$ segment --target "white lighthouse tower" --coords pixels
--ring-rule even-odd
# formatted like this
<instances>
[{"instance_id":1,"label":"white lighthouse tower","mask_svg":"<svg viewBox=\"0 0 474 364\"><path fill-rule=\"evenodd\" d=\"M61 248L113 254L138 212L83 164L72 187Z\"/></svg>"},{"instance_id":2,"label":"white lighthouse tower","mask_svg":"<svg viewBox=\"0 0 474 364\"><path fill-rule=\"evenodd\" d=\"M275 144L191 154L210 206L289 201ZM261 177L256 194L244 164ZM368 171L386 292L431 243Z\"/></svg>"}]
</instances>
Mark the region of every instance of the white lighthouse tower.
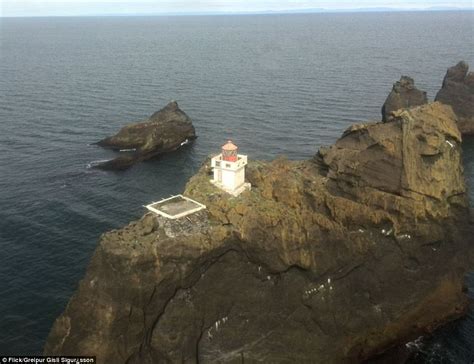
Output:
<instances>
[{"instance_id":1,"label":"white lighthouse tower","mask_svg":"<svg viewBox=\"0 0 474 364\"><path fill-rule=\"evenodd\" d=\"M247 164L247 156L245 155L238 154L238 147L230 140L222 146L222 150L220 154L212 158L211 163L213 170L214 179L210 181L223 190L235 196L237 196L246 189L250 189L250 183L245 183L245 167Z\"/></svg>"}]
</instances>

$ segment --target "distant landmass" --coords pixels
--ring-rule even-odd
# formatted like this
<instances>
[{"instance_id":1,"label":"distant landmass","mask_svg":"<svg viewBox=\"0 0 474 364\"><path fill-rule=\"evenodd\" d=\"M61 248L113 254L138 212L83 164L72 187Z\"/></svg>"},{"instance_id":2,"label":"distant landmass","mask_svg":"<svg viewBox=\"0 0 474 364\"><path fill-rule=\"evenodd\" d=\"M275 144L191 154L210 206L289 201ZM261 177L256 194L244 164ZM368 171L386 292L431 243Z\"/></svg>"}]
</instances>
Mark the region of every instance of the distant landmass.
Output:
<instances>
[{"instance_id":1,"label":"distant landmass","mask_svg":"<svg viewBox=\"0 0 474 364\"><path fill-rule=\"evenodd\" d=\"M254 13L266 14L305 13L334 13L338 12L342 13L363 12L392 12L427 11L472 11L472 8L451 7L435 6L437 7L415 8L404 8L382 7L355 8L345 8L337 9L319 8L297 9L280 10L276 11L271 11L251 12ZM244 13L243 11L238 13Z\"/></svg>"},{"instance_id":2,"label":"distant landmass","mask_svg":"<svg viewBox=\"0 0 474 364\"><path fill-rule=\"evenodd\" d=\"M298 14L336 13L353 13L376 12L412 12L435 11L473 11L473 8L447 7L436 6L438 7L416 8L402 8L382 7L360 8L343 8L339 9L319 8L295 9L273 10L265 10L259 11L253 10L245 11L241 10L237 11L213 11L191 12L145 12L128 13L124 14L116 13L99 14L106 16L193 16L216 15L249 15Z\"/></svg>"},{"instance_id":3,"label":"distant landmass","mask_svg":"<svg viewBox=\"0 0 474 364\"><path fill-rule=\"evenodd\" d=\"M434 6L421 8L417 7L409 8L383 7L345 8L308 8L292 9L270 10L254 10L256 9L230 11L226 10L214 11L210 10L200 11L161 11L148 8L141 10L128 8L122 12L119 10L112 12L105 11L102 9L96 9L90 8L83 11L74 12L74 10L61 10L48 13L28 12L23 11L20 13L6 9L0 14L0 18L13 17L29 17L52 16L201 16L208 15L212 16L217 15L257 15L286 14L303 14L326 13L353 13L376 12L415 12L438 11L474 11L472 7Z\"/></svg>"}]
</instances>

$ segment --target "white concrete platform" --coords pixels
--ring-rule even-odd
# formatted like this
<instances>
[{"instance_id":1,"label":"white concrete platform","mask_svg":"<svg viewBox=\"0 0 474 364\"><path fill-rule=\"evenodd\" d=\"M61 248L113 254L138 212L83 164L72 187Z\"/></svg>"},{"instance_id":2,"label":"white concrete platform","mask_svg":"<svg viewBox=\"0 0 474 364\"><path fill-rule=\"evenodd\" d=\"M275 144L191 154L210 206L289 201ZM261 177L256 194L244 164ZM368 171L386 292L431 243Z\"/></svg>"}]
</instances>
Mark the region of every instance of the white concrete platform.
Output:
<instances>
[{"instance_id":1,"label":"white concrete platform","mask_svg":"<svg viewBox=\"0 0 474 364\"><path fill-rule=\"evenodd\" d=\"M181 195L176 195L156 202L154 202L145 206L148 210L161 216L165 217L169 219L177 219L189 215L206 208L206 206L185 196Z\"/></svg>"}]
</instances>

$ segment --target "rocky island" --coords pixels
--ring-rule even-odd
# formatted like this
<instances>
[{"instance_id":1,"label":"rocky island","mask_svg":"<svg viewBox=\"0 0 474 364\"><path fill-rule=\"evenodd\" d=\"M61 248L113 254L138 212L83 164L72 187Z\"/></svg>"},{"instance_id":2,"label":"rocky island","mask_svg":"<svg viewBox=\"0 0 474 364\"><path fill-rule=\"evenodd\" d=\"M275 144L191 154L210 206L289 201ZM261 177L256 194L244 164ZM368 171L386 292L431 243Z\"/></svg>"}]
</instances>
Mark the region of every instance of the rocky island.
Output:
<instances>
[{"instance_id":1,"label":"rocky island","mask_svg":"<svg viewBox=\"0 0 474 364\"><path fill-rule=\"evenodd\" d=\"M443 81L442 87L436 95L435 100L447 105L451 106L456 116L458 127L462 135L470 136L474 134L474 73L469 71L469 65L465 62L461 60L458 64L448 69ZM425 92L416 88L413 79L407 76L402 76L400 80L395 83L382 108L382 121L389 121L393 117L392 113L400 110L429 103Z\"/></svg>"},{"instance_id":2,"label":"rocky island","mask_svg":"<svg viewBox=\"0 0 474 364\"><path fill-rule=\"evenodd\" d=\"M462 61L456 65L448 69L448 70L443 81L442 87L436 96L435 100L451 106L458 117L458 126L462 134L467 135L474 135L474 73L469 71L469 65Z\"/></svg>"},{"instance_id":3,"label":"rocky island","mask_svg":"<svg viewBox=\"0 0 474 364\"><path fill-rule=\"evenodd\" d=\"M400 80L395 83L382 108L382 121L388 121L395 117L391 114L394 112L404 108L408 108L421 105L428 104L427 93L416 88L413 79L407 76L402 76Z\"/></svg>"},{"instance_id":4,"label":"rocky island","mask_svg":"<svg viewBox=\"0 0 474 364\"><path fill-rule=\"evenodd\" d=\"M190 118L181 110L176 102L172 101L162 109L152 115L145 121L128 125L124 127L116 134L100 141L96 144L105 148L109 148L114 150L127 151L128 153L115 159L99 164L95 167L102 169L111 170L121 170L129 168L135 163L156 157L164 153L174 151L190 142L196 138L195 130Z\"/></svg>"},{"instance_id":5,"label":"rocky island","mask_svg":"<svg viewBox=\"0 0 474 364\"><path fill-rule=\"evenodd\" d=\"M149 213L121 229L110 231L102 236L83 279L61 316L55 322L46 343L45 353L51 355L96 355L99 363L240 363L247 362L292 363L296 362L349 363L361 362L394 346L433 330L448 321L462 316L469 305L463 276L473 261L473 226L471 221L461 159L461 137L452 108L436 102L393 112L390 121L352 125L332 147L322 149L309 161L291 161L281 158L269 162L249 161L246 175L253 188L234 198L211 184L209 162L189 181L183 194L205 205L207 209L181 219L171 220Z\"/></svg>"}]
</instances>

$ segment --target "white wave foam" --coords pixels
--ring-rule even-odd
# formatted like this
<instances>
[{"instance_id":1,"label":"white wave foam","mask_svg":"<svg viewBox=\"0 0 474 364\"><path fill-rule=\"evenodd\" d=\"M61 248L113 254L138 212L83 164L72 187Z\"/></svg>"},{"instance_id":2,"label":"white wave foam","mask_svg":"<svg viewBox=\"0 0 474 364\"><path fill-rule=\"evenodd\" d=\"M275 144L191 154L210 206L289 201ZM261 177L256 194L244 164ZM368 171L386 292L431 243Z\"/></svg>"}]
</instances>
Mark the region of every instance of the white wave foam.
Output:
<instances>
[{"instance_id":1,"label":"white wave foam","mask_svg":"<svg viewBox=\"0 0 474 364\"><path fill-rule=\"evenodd\" d=\"M88 169L103 163L110 161L112 159L105 159L103 160L92 161L86 165Z\"/></svg>"}]
</instances>

